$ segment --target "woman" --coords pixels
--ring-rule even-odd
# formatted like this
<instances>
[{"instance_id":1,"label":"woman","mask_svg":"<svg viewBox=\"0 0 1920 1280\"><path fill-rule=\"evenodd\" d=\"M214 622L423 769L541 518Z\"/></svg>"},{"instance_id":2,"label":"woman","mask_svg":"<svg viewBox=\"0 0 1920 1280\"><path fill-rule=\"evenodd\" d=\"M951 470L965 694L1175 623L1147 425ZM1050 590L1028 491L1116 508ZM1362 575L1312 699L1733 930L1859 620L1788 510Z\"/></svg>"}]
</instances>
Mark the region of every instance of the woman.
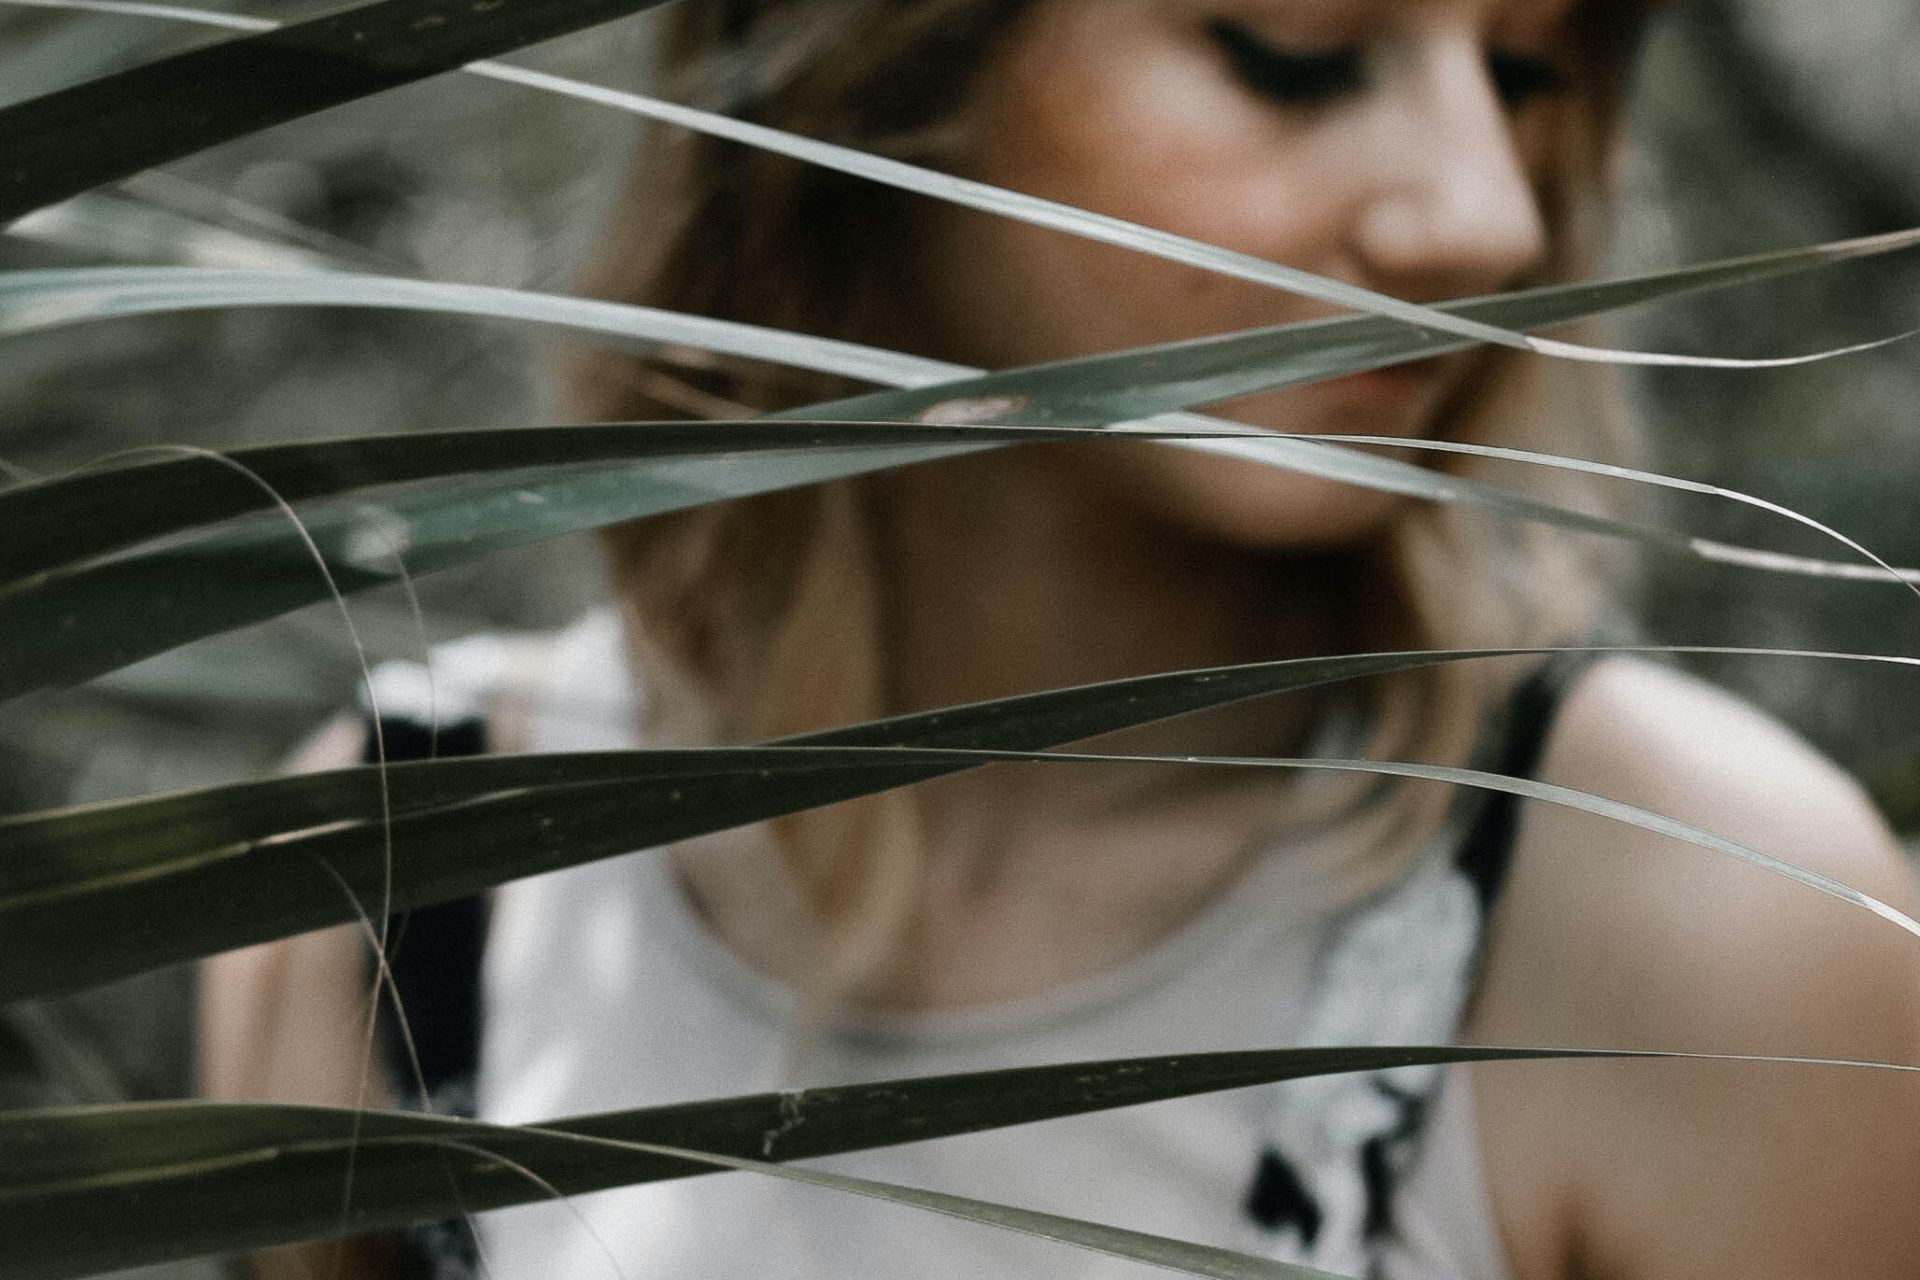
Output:
<instances>
[{"instance_id":1,"label":"woman","mask_svg":"<svg viewBox=\"0 0 1920 1280\"><path fill-rule=\"evenodd\" d=\"M502 1121L763 1089L799 1025L806 1050L781 1080L814 1082L1307 1040L1467 1041L1915 1061L1920 993L1901 942L1836 905L1636 829L1565 812L1458 803L1429 791L1145 768L992 770L504 889L490 919L477 1110ZM496 750L743 741L840 722L1134 674L1348 649L1565 641L1594 625L1590 571L1553 547L1331 482L1138 444L1013 449L636 524L608 536L620 625L598 618L549 643L472 645L444 654L441 686L474 688ZM1639 5L1596 0L765 0L690 4L675 14L664 61L680 92L764 123L914 159L1418 300L1477 294L1574 275L1587 255ZM1912 1083L1896 1075L1702 1062L1494 1066L1234 1094L846 1159L841 1168L1389 1277L1908 1275L1920 1160ZM642 165L599 289L607 295L1006 366L1315 316L1320 305L707 143L662 138ZM1834 768L1750 707L1664 669L1618 658L1543 675L1473 663L1123 737L1127 750L1346 754L1485 760L1701 824L1906 906L1908 878L1879 819ZM481 1227L491 1274L784 1275L1132 1274L1028 1242L738 1176L662 1185L496 1215ZM1606 449L1609 396L1589 372L1496 352L1435 361L1236 401L1220 413L1278 429L1519 442L1591 456ZM353 1100L364 965L339 931L220 959L209 972L207 1080L214 1094ZM729 363L594 358L575 379L583 408L607 419L801 405L840 388Z\"/></svg>"}]
</instances>

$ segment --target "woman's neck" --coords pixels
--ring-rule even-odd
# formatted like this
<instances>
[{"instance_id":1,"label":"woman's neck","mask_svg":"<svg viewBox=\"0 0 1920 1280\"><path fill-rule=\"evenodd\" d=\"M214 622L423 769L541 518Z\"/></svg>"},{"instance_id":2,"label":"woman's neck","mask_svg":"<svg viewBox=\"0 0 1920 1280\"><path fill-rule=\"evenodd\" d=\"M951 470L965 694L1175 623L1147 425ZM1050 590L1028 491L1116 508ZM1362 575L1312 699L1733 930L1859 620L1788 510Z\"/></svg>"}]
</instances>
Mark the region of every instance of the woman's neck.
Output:
<instances>
[{"instance_id":1,"label":"woman's neck","mask_svg":"<svg viewBox=\"0 0 1920 1280\"><path fill-rule=\"evenodd\" d=\"M1190 539L1097 499L1097 485L1079 502L1054 468L1074 465L1072 454L1005 450L890 474L872 490L890 710L908 712L1102 680L1337 650L1345 635L1333 561L1244 551ZM914 789L924 864L887 959L855 997L862 1003L900 1008L958 1007L1031 994L1121 962L1158 941L1234 884L1282 812L1275 800L1291 779L1265 771L1146 765L1022 765L970 770ZM679 860L683 877L715 932L762 969L792 979L815 935L793 911L773 909L788 875L775 850L740 848L732 859L711 851ZM1301 747L1324 707L1311 693L1271 699L1100 739L1089 748L1124 753L1289 754Z\"/></svg>"},{"instance_id":2,"label":"woman's neck","mask_svg":"<svg viewBox=\"0 0 1920 1280\"><path fill-rule=\"evenodd\" d=\"M892 711L908 712L1032 691L1168 671L1294 656L1338 647L1347 632L1330 557L1238 549L1193 538L1126 507L1059 483L1059 473L1081 455L1055 447L991 452L890 474L879 491L882 601L887 618ZM1304 711L1272 701L1251 720L1266 748L1284 744L1308 717Z\"/></svg>"},{"instance_id":3,"label":"woman's neck","mask_svg":"<svg viewBox=\"0 0 1920 1280\"><path fill-rule=\"evenodd\" d=\"M892 474L878 497L881 597L888 624L892 710L905 712L1103 680L1327 651L1339 645L1343 629L1329 562L1205 545L1096 500L1067 502L1052 468L1074 465L1071 455L1000 452ZM1031 993L1122 961L1162 938L1235 882L1281 811L1274 799L1289 781L1272 773L1168 766L1027 766L972 770L916 789L927 863L891 964L864 996L878 1003L926 1007L965 1004ZM1302 746L1323 706L1310 695L1296 695L1104 738L1092 746L1117 753L1287 754Z\"/></svg>"}]
</instances>

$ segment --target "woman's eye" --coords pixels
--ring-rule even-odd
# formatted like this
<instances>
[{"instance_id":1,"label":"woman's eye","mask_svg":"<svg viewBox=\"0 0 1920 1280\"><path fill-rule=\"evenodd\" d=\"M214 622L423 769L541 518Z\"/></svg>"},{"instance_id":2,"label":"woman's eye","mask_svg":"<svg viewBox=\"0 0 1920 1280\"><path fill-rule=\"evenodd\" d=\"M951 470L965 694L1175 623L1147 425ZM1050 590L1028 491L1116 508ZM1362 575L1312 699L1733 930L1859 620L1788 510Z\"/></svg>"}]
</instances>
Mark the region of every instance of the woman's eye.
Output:
<instances>
[{"instance_id":1,"label":"woman's eye","mask_svg":"<svg viewBox=\"0 0 1920 1280\"><path fill-rule=\"evenodd\" d=\"M1268 100L1283 105L1316 105L1360 90L1365 82L1362 52L1356 45L1324 50L1297 50L1274 45L1239 23L1222 19L1211 22L1208 33L1225 57L1235 78L1250 90Z\"/></svg>"},{"instance_id":2,"label":"woman's eye","mask_svg":"<svg viewBox=\"0 0 1920 1280\"><path fill-rule=\"evenodd\" d=\"M1552 61L1544 57L1495 50L1488 54L1487 67L1497 93L1508 109L1517 110L1537 98L1554 96L1563 92L1570 86L1569 76Z\"/></svg>"}]
</instances>

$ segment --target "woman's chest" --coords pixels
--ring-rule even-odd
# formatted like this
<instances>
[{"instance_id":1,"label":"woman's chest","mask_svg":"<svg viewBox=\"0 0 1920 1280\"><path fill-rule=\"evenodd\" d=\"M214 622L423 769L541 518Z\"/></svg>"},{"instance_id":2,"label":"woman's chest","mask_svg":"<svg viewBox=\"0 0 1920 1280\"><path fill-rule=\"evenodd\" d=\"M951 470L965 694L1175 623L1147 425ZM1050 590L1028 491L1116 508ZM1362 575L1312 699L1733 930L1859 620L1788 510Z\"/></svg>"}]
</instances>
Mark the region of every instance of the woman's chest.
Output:
<instances>
[{"instance_id":1,"label":"woman's chest","mask_svg":"<svg viewBox=\"0 0 1920 1280\"><path fill-rule=\"evenodd\" d=\"M941 1280L1045 1274L1095 1280L1153 1274L1142 1265L859 1197L747 1173L727 1173L645 1186L491 1215L480 1225L491 1274L503 1280L614 1275L609 1256L631 1280L708 1280L715 1277L784 1276L814 1280L886 1280L905 1275ZM1257 1233L1242 1212L1258 1119L1244 1099L1217 1098L950 1139L817 1162L835 1171L1233 1247L1257 1246Z\"/></svg>"},{"instance_id":2,"label":"woman's chest","mask_svg":"<svg viewBox=\"0 0 1920 1280\"><path fill-rule=\"evenodd\" d=\"M662 869L628 860L510 889L498 904L488 963L479 1109L486 1119L521 1121L811 1085L1285 1043L1297 1021L1313 940L1223 921L1202 935L1063 993L951 1015L867 1020L828 1036L792 1070L791 998L704 936ZM482 1229L492 1274L504 1278L613 1274L608 1253L633 1277L799 1276L814 1277L1060 1274L1091 1278L1140 1274L1139 1265L763 1176L731 1173L662 1183L495 1215ZM1244 1207L1259 1161L1267 1096L1243 1090L837 1157L824 1166L863 1176L1230 1246L1257 1246L1259 1231Z\"/></svg>"},{"instance_id":3,"label":"woman's chest","mask_svg":"<svg viewBox=\"0 0 1920 1280\"><path fill-rule=\"evenodd\" d=\"M792 999L704 933L661 864L644 855L510 888L499 903L489 952L480 1105L484 1118L516 1122L793 1087L1133 1056L1276 1047L1300 1042L1309 1023L1322 931L1276 912L1255 886L1136 961L1045 996L942 1015L863 1018L824 1037L797 1072L790 1068ZM615 1256L634 1274L663 1277L770 1274L801 1276L1062 1274L1085 1278L1138 1274L1139 1267L891 1206L747 1174L724 1174L638 1188L498 1215L483 1237L499 1277L593 1274ZM1299 1158L1311 1161L1320 1135L1297 1126L1319 1103L1287 1110L1287 1086L1223 1093L842 1157L829 1164L846 1172L1231 1247L1261 1251L1276 1241L1253 1207L1275 1142L1305 1139ZM1439 1234L1488 1234L1449 1220Z\"/></svg>"}]
</instances>

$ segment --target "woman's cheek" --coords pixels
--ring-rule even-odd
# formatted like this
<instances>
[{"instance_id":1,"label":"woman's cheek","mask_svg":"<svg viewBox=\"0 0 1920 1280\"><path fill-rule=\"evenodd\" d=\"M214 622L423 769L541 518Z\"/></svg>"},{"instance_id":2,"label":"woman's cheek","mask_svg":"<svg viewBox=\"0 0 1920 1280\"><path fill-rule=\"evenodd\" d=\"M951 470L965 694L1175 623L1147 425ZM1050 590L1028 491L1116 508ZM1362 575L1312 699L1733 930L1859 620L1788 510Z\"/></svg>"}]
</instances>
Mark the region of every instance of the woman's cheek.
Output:
<instances>
[{"instance_id":1,"label":"woman's cheek","mask_svg":"<svg viewBox=\"0 0 1920 1280\"><path fill-rule=\"evenodd\" d=\"M1259 103L1226 76L1197 19L1165 15L1128 18L1121 9L1154 8L1117 0L1056 0L1014 37L1007 54L987 65L976 87L975 177L1153 226L1194 225L1202 211L1240 204L1249 179L1286 164L1289 127L1271 107Z\"/></svg>"},{"instance_id":2,"label":"woman's cheek","mask_svg":"<svg viewBox=\"0 0 1920 1280\"><path fill-rule=\"evenodd\" d=\"M1182 6L1127 0L1041 0L998 57L989 61L975 89L976 142L962 169L975 178L1269 260L1335 275L1351 276L1343 251L1340 171L1352 158L1325 166L1327 125L1293 118L1254 98L1225 74L1197 19ZM943 355L998 367L1021 364L1315 317L1329 309L1282 292L1128 250L978 214L931 212L924 246L932 345Z\"/></svg>"}]
</instances>

